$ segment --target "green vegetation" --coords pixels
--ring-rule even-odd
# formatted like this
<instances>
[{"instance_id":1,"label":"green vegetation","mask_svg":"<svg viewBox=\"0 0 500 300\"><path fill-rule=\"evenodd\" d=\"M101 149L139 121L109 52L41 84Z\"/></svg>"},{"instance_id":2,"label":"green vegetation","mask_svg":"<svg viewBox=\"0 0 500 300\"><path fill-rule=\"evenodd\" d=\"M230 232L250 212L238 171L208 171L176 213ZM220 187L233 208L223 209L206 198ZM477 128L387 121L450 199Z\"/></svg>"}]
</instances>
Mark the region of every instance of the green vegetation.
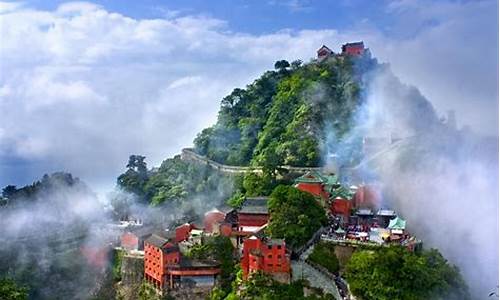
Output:
<instances>
[{"instance_id":1,"label":"green vegetation","mask_svg":"<svg viewBox=\"0 0 500 300\"><path fill-rule=\"evenodd\" d=\"M277 179L275 174L267 173L260 174L252 172L247 172L246 174L234 177L234 185L235 191L231 197L226 201L228 205L236 208L240 206L245 197L269 196L274 189L276 187L280 184L291 184L284 179Z\"/></svg>"},{"instance_id":2,"label":"green vegetation","mask_svg":"<svg viewBox=\"0 0 500 300\"><path fill-rule=\"evenodd\" d=\"M314 197L310 194L299 190L291 186L280 185L273 190L269 200L270 219L267 229L271 237L276 238L284 238L288 246L292 248L297 248L305 244L322 225L326 224L327 219L324 210Z\"/></svg>"},{"instance_id":3,"label":"green vegetation","mask_svg":"<svg viewBox=\"0 0 500 300\"><path fill-rule=\"evenodd\" d=\"M124 254L127 253L123 250L113 250L112 267L112 272L113 278L116 282L121 280L121 268Z\"/></svg>"},{"instance_id":4,"label":"green vegetation","mask_svg":"<svg viewBox=\"0 0 500 300\"><path fill-rule=\"evenodd\" d=\"M342 59L332 58L321 63L311 63L302 65L300 61L289 63L283 60L276 62L275 67L276 71L269 71L244 89L237 88L222 100L217 122L214 126L205 129L194 139L195 151L221 163L233 165L251 165L265 167L265 173L271 173L281 165L304 166L316 166L320 164L320 159L327 139L326 132L330 132L339 140L347 133L352 124L352 118L361 101L359 96L361 83L359 72L373 68L377 63L373 58L359 58L355 68L350 58ZM353 143L353 147L359 147L361 143Z\"/></svg>"},{"instance_id":5,"label":"green vegetation","mask_svg":"<svg viewBox=\"0 0 500 300\"><path fill-rule=\"evenodd\" d=\"M275 281L269 276L260 272L258 272L253 274L247 281L240 281L235 285L240 292L239 297L235 291L236 289L225 298L227 300L240 299L244 300L249 299L255 299L278 300L286 299L310 300L316 299L320 300L335 299L331 294L324 295L320 293L308 296L304 296L304 290L305 282L299 281L292 282L291 284L282 284Z\"/></svg>"},{"instance_id":6,"label":"green vegetation","mask_svg":"<svg viewBox=\"0 0 500 300\"><path fill-rule=\"evenodd\" d=\"M127 166L127 171L119 176L117 181L118 185L126 191L133 193L138 196L140 200L153 206L157 206L167 203L181 203L189 197L198 196L196 195L209 197L211 193L217 191L220 186L226 186L228 191L231 190L233 183L230 177L219 174L210 167L184 161L178 156L164 160L159 168L148 171L143 156L132 155ZM116 201L112 204L116 208L121 208L123 203Z\"/></svg>"},{"instance_id":7,"label":"green vegetation","mask_svg":"<svg viewBox=\"0 0 500 300\"><path fill-rule=\"evenodd\" d=\"M28 298L28 290L26 287L22 287L17 285L16 282L11 279L6 278L2 278L1 280L0 278L0 299L5 300L27 300Z\"/></svg>"},{"instance_id":8,"label":"green vegetation","mask_svg":"<svg viewBox=\"0 0 500 300\"><path fill-rule=\"evenodd\" d=\"M308 260L327 269L330 273L337 273L339 270L339 262L335 254L335 248L333 244L322 241L315 245L313 252L309 255Z\"/></svg>"},{"instance_id":9,"label":"green vegetation","mask_svg":"<svg viewBox=\"0 0 500 300\"><path fill-rule=\"evenodd\" d=\"M219 280L220 284L219 289L222 294L227 294L231 288L231 283L235 275L235 263L237 263L234 259L234 248L229 238L222 236L214 236L212 237L205 237L202 245L197 245L193 246L188 254L189 257L199 259L209 259L217 261L221 264L221 272L219 276Z\"/></svg>"},{"instance_id":10,"label":"green vegetation","mask_svg":"<svg viewBox=\"0 0 500 300\"><path fill-rule=\"evenodd\" d=\"M13 204L20 201L34 201L37 197L44 193L48 193L54 189L57 189L63 186L68 187L77 187L83 189L87 188L78 178L74 178L71 173L57 172L50 175L45 174L42 178L29 185L19 188L13 185L7 185L2 190L1 200L4 205L9 203Z\"/></svg>"},{"instance_id":11,"label":"green vegetation","mask_svg":"<svg viewBox=\"0 0 500 300\"><path fill-rule=\"evenodd\" d=\"M138 293L138 300L173 300L174 298L168 294L163 295L163 296L159 295L153 286L145 281L140 285Z\"/></svg>"},{"instance_id":12,"label":"green vegetation","mask_svg":"<svg viewBox=\"0 0 500 300\"><path fill-rule=\"evenodd\" d=\"M345 277L349 283L352 294L362 299L400 299L404 300L431 299L470 299L466 285L461 276L457 267L449 265L439 252L434 249L418 253L410 252L401 247L391 247L389 248L382 248L376 251L364 250L355 252L346 267Z\"/></svg>"}]
</instances>

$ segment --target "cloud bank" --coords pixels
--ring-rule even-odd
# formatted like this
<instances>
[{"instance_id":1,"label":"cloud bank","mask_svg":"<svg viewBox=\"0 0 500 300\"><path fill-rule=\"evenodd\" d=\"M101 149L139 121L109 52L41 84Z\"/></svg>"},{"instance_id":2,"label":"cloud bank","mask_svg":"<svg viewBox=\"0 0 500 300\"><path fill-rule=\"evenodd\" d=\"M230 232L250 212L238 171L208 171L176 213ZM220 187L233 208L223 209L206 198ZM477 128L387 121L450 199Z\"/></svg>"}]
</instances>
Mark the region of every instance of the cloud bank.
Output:
<instances>
[{"instance_id":1,"label":"cloud bank","mask_svg":"<svg viewBox=\"0 0 500 300\"><path fill-rule=\"evenodd\" d=\"M402 32L389 34L368 21L355 24L350 32L332 29L291 31L285 29L278 32L253 35L231 31L230 25L223 20L197 15L176 14L163 19L135 19L110 11L99 5L83 2L66 3L51 11L31 9L27 4L2 3L0 7L1 41L0 110L2 117L0 127L0 185L28 183L46 172L65 170L75 173L97 190L112 185L117 173L121 172L129 154L138 153L145 154L152 165L188 146L197 132L215 121L220 100L233 89L249 83L279 59L308 61L323 43L337 49L343 42L363 39L379 60L391 62L396 74L406 81L417 85L425 96L432 100L440 113L455 107L459 121L470 124L478 131L496 134L497 106L496 72L497 58L496 28L491 26L497 19L494 1L456 3L440 2L392 1L387 7L387 13L397 18ZM481 49L483 59L477 59L476 49ZM463 46L465 36L471 45ZM414 32L409 37L403 32Z\"/></svg>"}]
</instances>

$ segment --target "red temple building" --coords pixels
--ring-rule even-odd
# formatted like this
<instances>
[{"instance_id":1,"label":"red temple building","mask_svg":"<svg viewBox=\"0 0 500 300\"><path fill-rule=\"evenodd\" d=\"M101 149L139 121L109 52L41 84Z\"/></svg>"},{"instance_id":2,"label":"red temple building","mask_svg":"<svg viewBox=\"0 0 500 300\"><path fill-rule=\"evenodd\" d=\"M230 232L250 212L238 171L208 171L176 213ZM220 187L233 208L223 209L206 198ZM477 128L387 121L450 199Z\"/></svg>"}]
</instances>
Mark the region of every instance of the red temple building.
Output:
<instances>
[{"instance_id":1,"label":"red temple building","mask_svg":"<svg viewBox=\"0 0 500 300\"><path fill-rule=\"evenodd\" d=\"M215 282L215 276L220 273L220 266L216 262L210 261L201 261L188 259L182 256L178 246L174 241L177 237L168 235L162 232L151 235L145 242L144 245L145 254L144 259L144 276L146 280L152 284L159 290L163 290L167 287L171 289L185 285L201 287L211 287Z\"/></svg>"},{"instance_id":2,"label":"red temple building","mask_svg":"<svg viewBox=\"0 0 500 300\"><path fill-rule=\"evenodd\" d=\"M205 232L212 233L218 233L223 232L227 234L229 228L231 232L233 226L235 226L237 217L234 208L227 206L220 206L213 209L204 214L204 228Z\"/></svg>"},{"instance_id":3,"label":"red temple building","mask_svg":"<svg viewBox=\"0 0 500 300\"><path fill-rule=\"evenodd\" d=\"M149 237L153 233L153 228L149 227L133 227L132 229L128 229L122 235L120 240L122 248L129 251L133 250L137 250L142 251L144 248L144 243L145 239Z\"/></svg>"},{"instance_id":4,"label":"red temple building","mask_svg":"<svg viewBox=\"0 0 500 300\"><path fill-rule=\"evenodd\" d=\"M244 200L241 206L237 211L238 227L238 231L241 233L248 233L250 234L260 229L263 225L267 224L269 218L268 205L268 197L255 197L251 198L249 197Z\"/></svg>"},{"instance_id":5,"label":"red temple building","mask_svg":"<svg viewBox=\"0 0 500 300\"><path fill-rule=\"evenodd\" d=\"M336 197L332 202L331 210L332 214L336 215L340 215L344 218L344 222L347 222L351 213L352 206L352 202L351 200L340 197Z\"/></svg>"},{"instance_id":6,"label":"red temple building","mask_svg":"<svg viewBox=\"0 0 500 300\"><path fill-rule=\"evenodd\" d=\"M310 193L316 197L320 197L325 200L328 200L333 189L339 187L338 180L335 175L329 175L325 176L315 171L309 171L302 176L295 179L295 187L300 190Z\"/></svg>"},{"instance_id":7,"label":"red temple building","mask_svg":"<svg viewBox=\"0 0 500 300\"><path fill-rule=\"evenodd\" d=\"M317 50L317 58L320 62L321 61L333 55L334 53L332 50L327 47L328 46L323 45L322 47Z\"/></svg>"},{"instance_id":8,"label":"red temple building","mask_svg":"<svg viewBox=\"0 0 500 300\"><path fill-rule=\"evenodd\" d=\"M243 252L241 260L241 265L243 273L243 279L247 279L250 274L254 272L261 271L270 275L276 280L283 283L290 283L290 255L287 253L285 241L281 239L266 239L253 236L243 241Z\"/></svg>"},{"instance_id":9,"label":"red temple building","mask_svg":"<svg viewBox=\"0 0 500 300\"><path fill-rule=\"evenodd\" d=\"M354 200L354 206L357 208L368 208L375 209L380 207L382 197L381 196L381 191L379 187L375 185L363 185L359 186L353 198Z\"/></svg>"},{"instance_id":10,"label":"red temple building","mask_svg":"<svg viewBox=\"0 0 500 300\"><path fill-rule=\"evenodd\" d=\"M177 243L188 240L190 233L192 229L195 229L195 226L189 223L185 223L185 224L180 225L175 228L175 242Z\"/></svg>"},{"instance_id":11,"label":"red temple building","mask_svg":"<svg viewBox=\"0 0 500 300\"><path fill-rule=\"evenodd\" d=\"M365 49L364 44L361 40L360 42L348 43L342 45L342 55L359 56L364 54L365 53Z\"/></svg>"}]
</instances>

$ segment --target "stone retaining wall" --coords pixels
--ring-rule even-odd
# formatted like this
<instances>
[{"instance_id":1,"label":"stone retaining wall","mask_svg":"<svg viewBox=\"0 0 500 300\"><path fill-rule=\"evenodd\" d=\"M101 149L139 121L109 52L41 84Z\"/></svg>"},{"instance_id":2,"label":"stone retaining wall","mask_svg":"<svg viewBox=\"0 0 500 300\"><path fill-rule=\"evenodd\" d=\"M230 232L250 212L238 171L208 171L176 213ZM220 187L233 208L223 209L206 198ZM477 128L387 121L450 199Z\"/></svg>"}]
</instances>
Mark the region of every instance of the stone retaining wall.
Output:
<instances>
[{"instance_id":1,"label":"stone retaining wall","mask_svg":"<svg viewBox=\"0 0 500 300\"><path fill-rule=\"evenodd\" d=\"M196 153L194 151L192 148L183 148L181 154L181 159L187 161L192 161L197 162L201 164L205 164L224 173L235 174L240 174L248 172L262 173L262 167L236 166L225 165L209 159L206 157ZM284 166L279 167L293 173L305 173L309 171L321 171L324 167L302 167Z\"/></svg>"}]
</instances>

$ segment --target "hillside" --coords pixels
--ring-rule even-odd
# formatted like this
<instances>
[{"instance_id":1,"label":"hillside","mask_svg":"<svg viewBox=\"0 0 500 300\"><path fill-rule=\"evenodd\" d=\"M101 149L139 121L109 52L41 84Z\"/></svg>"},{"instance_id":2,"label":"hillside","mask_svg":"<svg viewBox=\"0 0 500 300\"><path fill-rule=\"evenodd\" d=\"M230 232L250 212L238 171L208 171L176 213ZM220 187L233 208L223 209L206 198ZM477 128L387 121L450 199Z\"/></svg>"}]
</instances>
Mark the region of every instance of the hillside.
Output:
<instances>
[{"instance_id":1,"label":"hillside","mask_svg":"<svg viewBox=\"0 0 500 300\"><path fill-rule=\"evenodd\" d=\"M374 137L375 141L393 134L394 127L412 135L442 126L431 104L414 88L403 85L386 64L379 64L366 48L358 55L332 54L303 64L300 60L289 63L284 60L276 61L274 70L269 70L245 88L236 88L227 96L222 99L216 124L202 130L194 140L194 151L205 159L228 166L240 166L257 167L263 170L263 176L246 175L233 186L232 180L209 168L184 161L179 157L166 159L159 168L148 170L143 156L133 155L127 165L127 171L118 177L118 186L138 196L145 203L156 205L164 203L182 202L189 197L202 198L213 194L227 198L235 190L249 196L259 194L267 196L282 178L278 179L277 175L291 172L289 167L285 170L282 166L315 167L331 164L333 156L337 166L350 168L359 164L365 154L363 142L366 137Z\"/></svg>"},{"instance_id":2,"label":"hillside","mask_svg":"<svg viewBox=\"0 0 500 300\"><path fill-rule=\"evenodd\" d=\"M333 132L335 137L342 139L351 129L358 109L362 103L364 86L363 75L375 69L379 64L367 52L361 57L341 56L333 56L320 62L314 60L309 63L279 61L275 65L276 70L267 72L243 89L238 88L222 99L218 119L216 124L203 130L194 141L196 152L218 162L230 165L273 166L281 165L302 166L318 166L322 164L327 151L327 137Z\"/></svg>"}]
</instances>

